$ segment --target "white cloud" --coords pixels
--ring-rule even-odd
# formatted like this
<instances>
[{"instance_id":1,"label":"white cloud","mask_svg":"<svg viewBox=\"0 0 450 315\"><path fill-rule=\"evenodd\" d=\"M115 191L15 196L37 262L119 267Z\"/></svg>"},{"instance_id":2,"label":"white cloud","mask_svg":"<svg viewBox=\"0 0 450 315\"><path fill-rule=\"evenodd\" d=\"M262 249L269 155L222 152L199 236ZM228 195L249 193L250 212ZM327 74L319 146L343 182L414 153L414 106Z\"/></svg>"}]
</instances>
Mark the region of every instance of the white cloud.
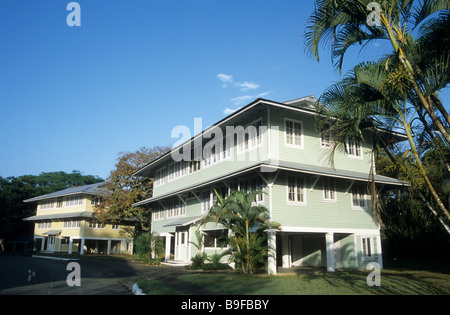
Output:
<instances>
[{"instance_id":1,"label":"white cloud","mask_svg":"<svg viewBox=\"0 0 450 315\"><path fill-rule=\"evenodd\" d=\"M247 103L253 100L258 98L262 98L272 93L274 91L268 91L255 95L246 95L233 98L230 99L236 106L241 105L245 103Z\"/></svg>"},{"instance_id":2,"label":"white cloud","mask_svg":"<svg viewBox=\"0 0 450 315\"><path fill-rule=\"evenodd\" d=\"M229 83L232 83L233 81L233 76L231 75L229 75L221 73L217 75L218 79L223 83L223 87L227 87Z\"/></svg>"},{"instance_id":3,"label":"white cloud","mask_svg":"<svg viewBox=\"0 0 450 315\"><path fill-rule=\"evenodd\" d=\"M245 96L241 96L233 98L230 100L236 105L240 105L253 99L253 96L249 95L243 95Z\"/></svg>"},{"instance_id":4,"label":"white cloud","mask_svg":"<svg viewBox=\"0 0 450 315\"><path fill-rule=\"evenodd\" d=\"M223 112L224 114L229 115L239 110L241 107L239 107L234 109L228 108L226 108Z\"/></svg>"},{"instance_id":5,"label":"white cloud","mask_svg":"<svg viewBox=\"0 0 450 315\"><path fill-rule=\"evenodd\" d=\"M253 82L248 82L246 81L242 83L240 82L236 82L235 85L239 87L241 90L242 91L247 91L257 89L259 88L259 85L257 83Z\"/></svg>"}]
</instances>

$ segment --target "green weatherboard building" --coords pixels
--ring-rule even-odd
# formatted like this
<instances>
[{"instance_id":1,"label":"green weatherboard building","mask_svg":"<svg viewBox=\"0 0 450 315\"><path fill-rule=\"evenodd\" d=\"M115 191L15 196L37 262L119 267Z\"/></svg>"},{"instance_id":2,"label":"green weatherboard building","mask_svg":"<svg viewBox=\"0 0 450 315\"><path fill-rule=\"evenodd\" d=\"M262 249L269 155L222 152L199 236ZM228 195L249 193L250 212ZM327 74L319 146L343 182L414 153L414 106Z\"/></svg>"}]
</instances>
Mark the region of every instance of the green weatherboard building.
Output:
<instances>
[{"instance_id":1,"label":"green weatherboard building","mask_svg":"<svg viewBox=\"0 0 450 315\"><path fill-rule=\"evenodd\" d=\"M316 113L313 108L317 98L310 96L282 103L262 99L258 99L230 115L181 144L178 148L154 161L137 171L134 175L154 178L154 196L135 205L146 205L152 213L152 230L165 238L165 255L167 260L189 263L199 250L189 242L195 242L195 231L200 230L205 238L202 250L209 254L226 250L217 239L228 231L213 223L201 224L201 221L215 201L215 190L225 197L231 190L263 190L264 194L259 195L255 202L263 204L270 212L272 220L281 224L281 231L269 231L269 241L274 250L268 259L268 272L275 274L279 268L289 268L297 266L321 266L332 272L338 268L365 268L368 263L375 262L382 266L382 252L379 225L372 220L370 200L367 190L371 171L378 191L399 188L405 184L401 181L376 174L372 149L374 145L374 131L363 132L364 141L349 139L346 150L337 151L334 157L334 166L330 165L329 156L331 143L326 131L319 133L315 127ZM402 135L378 131L393 141L406 140ZM329 128L333 121L324 126Z\"/></svg>"}]
</instances>

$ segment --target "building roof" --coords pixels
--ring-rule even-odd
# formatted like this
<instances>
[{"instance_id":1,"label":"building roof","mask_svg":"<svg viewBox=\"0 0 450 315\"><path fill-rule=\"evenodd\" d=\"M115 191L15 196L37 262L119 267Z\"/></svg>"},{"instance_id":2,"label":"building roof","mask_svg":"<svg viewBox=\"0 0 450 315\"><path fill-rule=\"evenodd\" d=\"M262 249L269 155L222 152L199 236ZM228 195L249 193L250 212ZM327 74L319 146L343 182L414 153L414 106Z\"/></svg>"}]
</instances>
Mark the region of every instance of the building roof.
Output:
<instances>
[{"instance_id":1,"label":"building roof","mask_svg":"<svg viewBox=\"0 0 450 315\"><path fill-rule=\"evenodd\" d=\"M314 95L304 97L284 102L279 102L261 98L257 99L224 118L213 125L207 128L187 141L163 155L140 168L132 175L137 176L150 176L153 168L159 163L171 155L172 151L176 152L186 144L192 141L206 133L212 128L223 125L236 117L245 113L258 106L272 106L281 109L286 109L304 113L305 114L314 116L319 115L315 109L315 105L318 101ZM407 139L406 135L392 131L382 130L378 128L377 132L387 132L396 141L403 141Z\"/></svg>"},{"instance_id":2,"label":"building roof","mask_svg":"<svg viewBox=\"0 0 450 315\"><path fill-rule=\"evenodd\" d=\"M63 219L84 218L91 218L93 214L92 212L84 211L82 212L62 213L51 214L45 215L38 215L25 218L24 221L34 221L32 222L41 221L45 221L59 219Z\"/></svg>"},{"instance_id":3,"label":"building roof","mask_svg":"<svg viewBox=\"0 0 450 315\"><path fill-rule=\"evenodd\" d=\"M108 191L104 188L105 182L96 183L88 185L73 187L59 191L44 195L24 200L24 202L34 202L42 200L65 196L72 195L81 194L98 195L102 195L107 194Z\"/></svg>"}]
</instances>

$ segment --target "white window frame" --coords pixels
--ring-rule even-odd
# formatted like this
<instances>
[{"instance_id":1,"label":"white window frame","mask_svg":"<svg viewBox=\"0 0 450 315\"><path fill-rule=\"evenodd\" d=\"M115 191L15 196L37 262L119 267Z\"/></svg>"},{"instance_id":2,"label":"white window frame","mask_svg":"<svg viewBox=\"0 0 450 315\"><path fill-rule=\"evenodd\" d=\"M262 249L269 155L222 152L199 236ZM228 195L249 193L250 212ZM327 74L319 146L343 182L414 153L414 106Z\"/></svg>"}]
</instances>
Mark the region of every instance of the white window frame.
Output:
<instances>
[{"instance_id":1,"label":"white window frame","mask_svg":"<svg viewBox=\"0 0 450 315\"><path fill-rule=\"evenodd\" d=\"M81 226L81 220L68 220L63 222L63 228L66 229L73 229L80 228Z\"/></svg>"},{"instance_id":2,"label":"white window frame","mask_svg":"<svg viewBox=\"0 0 450 315\"><path fill-rule=\"evenodd\" d=\"M306 193L305 178L301 176L295 175L287 175L286 178L286 196L287 204L290 205L300 205L304 206L307 204L306 197ZM294 184L294 200L290 200L290 180L293 180ZM299 201L298 198L298 191L299 187L301 190L301 195L303 199L303 200ZM301 189L299 186L300 180L302 182Z\"/></svg>"},{"instance_id":3,"label":"white window frame","mask_svg":"<svg viewBox=\"0 0 450 315\"><path fill-rule=\"evenodd\" d=\"M64 206L64 197L57 197L56 200L56 204L55 208L63 208Z\"/></svg>"},{"instance_id":4,"label":"white window frame","mask_svg":"<svg viewBox=\"0 0 450 315\"><path fill-rule=\"evenodd\" d=\"M111 224L111 230L120 230L120 225L118 224Z\"/></svg>"},{"instance_id":5,"label":"white window frame","mask_svg":"<svg viewBox=\"0 0 450 315\"><path fill-rule=\"evenodd\" d=\"M354 137L348 137L347 140L347 147L346 145L347 150L347 154L350 158L362 160L363 158L363 148L361 140L357 139Z\"/></svg>"},{"instance_id":6,"label":"white window frame","mask_svg":"<svg viewBox=\"0 0 450 315\"><path fill-rule=\"evenodd\" d=\"M213 199L211 190L203 190L200 197L201 199L201 213L204 214L209 212L209 211L212 206ZM208 195L210 197L205 197Z\"/></svg>"},{"instance_id":7,"label":"white window frame","mask_svg":"<svg viewBox=\"0 0 450 315\"><path fill-rule=\"evenodd\" d=\"M54 207L54 200L52 199L50 200L48 200L40 202L39 207L40 211L41 210L53 209Z\"/></svg>"},{"instance_id":8,"label":"white window frame","mask_svg":"<svg viewBox=\"0 0 450 315\"><path fill-rule=\"evenodd\" d=\"M157 170L156 169L154 183L155 183L155 187L158 187L164 185L166 182L166 174L165 176L166 167L163 167Z\"/></svg>"},{"instance_id":9,"label":"white window frame","mask_svg":"<svg viewBox=\"0 0 450 315\"><path fill-rule=\"evenodd\" d=\"M41 222L37 223L37 229L50 229L52 224L51 222Z\"/></svg>"},{"instance_id":10,"label":"white window frame","mask_svg":"<svg viewBox=\"0 0 450 315\"><path fill-rule=\"evenodd\" d=\"M327 149L331 147L332 146L331 137L331 133L330 131L332 124L327 122L323 125L323 129L320 135L320 147L323 148Z\"/></svg>"},{"instance_id":11,"label":"white window frame","mask_svg":"<svg viewBox=\"0 0 450 315\"><path fill-rule=\"evenodd\" d=\"M181 200L177 199L171 199L167 201L167 218L169 218L182 217L186 215L186 205Z\"/></svg>"},{"instance_id":12,"label":"white window frame","mask_svg":"<svg viewBox=\"0 0 450 315\"><path fill-rule=\"evenodd\" d=\"M242 140L237 132L237 145L236 143L237 150L237 154L243 154L250 151L260 147L263 143L263 131L265 131L262 124L262 118L259 118L247 124L244 128L244 136ZM255 127L256 131L256 135L252 138L250 133L245 132L249 126ZM248 136L248 140L245 140L246 136ZM230 152L231 154L231 149Z\"/></svg>"},{"instance_id":13,"label":"white window frame","mask_svg":"<svg viewBox=\"0 0 450 315\"><path fill-rule=\"evenodd\" d=\"M377 253L374 250L374 242L376 238L372 236L361 236L361 254L363 259L373 259L377 257Z\"/></svg>"},{"instance_id":14,"label":"white window frame","mask_svg":"<svg viewBox=\"0 0 450 315\"><path fill-rule=\"evenodd\" d=\"M327 202L336 202L337 200L337 195L336 182L335 178L331 177L323 177L322 180L323 200Z\"/></svg>"},{"instance_id":15,"label":"white window frame","mask_svg":"<svg viewBox=\"0 0 450 315\"><path fill-rule=\"evenodd\" d=\"M367 194L365 193L364 188L360 185L358 185L354 184L351 189L351 203L352 209L358 210L367 209L368 202L367 198ZM356 200L355 196L357 196Z\"/></svg>"},{"instance_id":16,"label":"white window frame","mask_svg":"<svg viewBox=\"0 0 450 315\"><path fill-rule=\"evenodd\" d=\"M284 117L284 123L285 145L288 147L296 148L300 149L304 149L304 138L303 123L302 121ZM290 136L288 132L288 122L293 124L292 125L292 135ZM296 131L295 124L299 124L300 126L300 135L298 135L294 132ZM296 140L298 136L301 144L296 144ZM292 143L289 142L289 138L291 138L292 142Z\"/></svg>"},{"instance_id":17,"label":"white window frame","mask_svg":"<svg viewBox=\"0 0 450 315\"><path fill-rule=\"evenodd\" d=\"M66 207L73 207L83 205L84 201L83 195L75 195L73 196L69 196L65 198L65 201Z\"/></svg>"},{"instance_id":18,"label":"white window frame","mask_svg":"<svg viewBox=\"0 0 450 315\"><path fill-rule=\"evenodd\" d=\"M106 224L104 224L97 222L89 222L88 224L88 228L91 229L105 230L106 228Z\"/></svg>"}]
</instances>

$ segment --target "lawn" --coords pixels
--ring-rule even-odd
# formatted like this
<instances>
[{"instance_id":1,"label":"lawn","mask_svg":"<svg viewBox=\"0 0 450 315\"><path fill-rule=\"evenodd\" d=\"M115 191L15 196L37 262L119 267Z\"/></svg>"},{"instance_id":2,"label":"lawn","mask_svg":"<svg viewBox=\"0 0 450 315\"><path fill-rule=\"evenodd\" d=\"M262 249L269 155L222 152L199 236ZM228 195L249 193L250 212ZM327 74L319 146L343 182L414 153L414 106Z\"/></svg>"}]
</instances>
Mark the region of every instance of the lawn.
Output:
<instances>
[{"instance_id":1,"label":"lawn","mask_svg":"<svg viewBox=\"0 0 450 315\"><path fill-rule=\"evenodd\" d=\"M341 271L334 273L317 273L268 276L270 275L243 275L235 272L223 273L187 273L179 277L181 280L201 285L225 295L418 295L450 295L450 275L446 273L412 270L381 270L381 287L371 287L367 285L366 279L370 271Z\"/></svg>"}]
</instances>

